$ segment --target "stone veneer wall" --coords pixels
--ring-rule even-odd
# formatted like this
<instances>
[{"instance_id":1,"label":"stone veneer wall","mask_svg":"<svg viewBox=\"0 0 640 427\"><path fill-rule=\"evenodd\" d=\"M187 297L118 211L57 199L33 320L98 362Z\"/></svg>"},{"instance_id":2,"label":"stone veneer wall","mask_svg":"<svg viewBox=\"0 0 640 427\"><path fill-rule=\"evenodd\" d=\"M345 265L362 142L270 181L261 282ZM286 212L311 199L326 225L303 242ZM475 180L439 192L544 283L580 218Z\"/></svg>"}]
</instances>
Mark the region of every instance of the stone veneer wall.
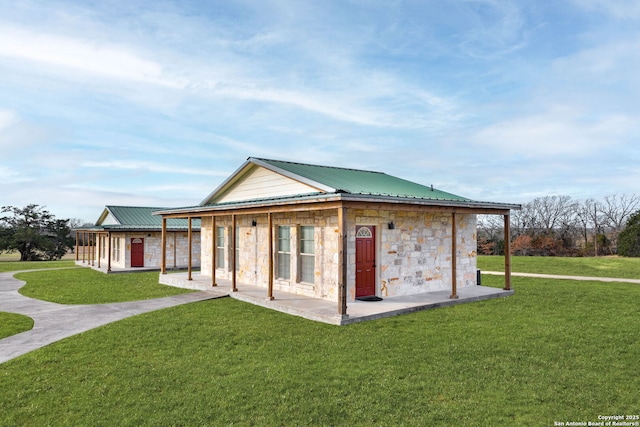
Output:
<instances>
[{"instance_id":1,"label":"stone veneer wall","mask_svg":"<svg viewBox=\"0 0 640 427\"><path fill-rule=\"evenodd\" d=\"M145 232L117 233L113 232L111 236L112 240L112 253L111 268L131 268L131 239L139 238L144 239L144 267L156 268L160 268L161 264L162 250L162 236L161 232ZM186 268L188 264L188 234L185 230L177 232L167 231L167 268ZM192 252L192 267L200 267L200 232L195 230L192 234L193 247ZM104 247L101 250L101 265L106 267L108 260L107 248L108 243L106 237L104 241L100 240L100 244L104 243ZM120 249L119 260L115 258L117 254L116 244Z\"/></svg>"},{"instance_id":2,"label":"stone veneer wall","mask_svg":"<svg viewBox=\"0 0 640 427\"><path fill-rule=\"evenodd\" d=\"M324 213L313 212L285 213L272 214L273 227L290 226L290 241L291 263L290 280L274 277L274 289L330 300L337 300L338 257L337 252L337 211L321 211ZM267 287L269 274L268 269L268 219L263 215L258 216L242 216L237 218L236 222L239 238L239 250L237 282ZM316 243L315 260L314 283L299 282L297 267L299 226L314 226L314 239ZM212 246L211 218L203 217L201 221L202 239L202 275L211 276ZM231 220L227 218L216 218L216 227L225 227L225 253L224 268L216 268L216 277L228 280L232 279L231 264ZM277 233L274 237L274 254L277 258ZM250 223L254 220L258 223L255 227Z\"/></svg>"},{"instance_id":3,"label":"stone veneer wall","mask_svg":"<svg viewBox=\"0 0 640 427\"><path fill-rule=\"evenodd\" d=\"M393 211L361 210L349 210L348 215L349 230L348 239L349 268L348 273L348 290L349 300L354 300L355 294L355 225L376 225L376 243L379 256L377 278L378 276L377 290L380 297L388 297L451 289L451 259L452 213L428 213ZM457 287L476 285L476 214L456 214L457 256ZM396 228L391 230L387 227L389 222L393 222Z\"/></svg>"},{"instance_id":4,"label":"stone veneer wall","mask_svg":"<svg viewBox=\"0 0 640 427\"><path fill-rule=\"evenodd\" d=\"M451 289L451 214L368 210L347 210L348 233L347 240L348 261L347 276L347 296L349 301L355 300L355 225L376 225L376 247L379 255L376 288L379 296L388 297ZM291 226L291 280L274 279L274 289L335 301L338 301L338 237L337 214L335 210L273 214L273 226ZM267 217L261 216L239 216L236 223L239 228L239 267L237 275L237 282L267 287L268 279L268 242ZM476 275L476 216L469 214L457 214L457 269L458 287L475 285ZM315 280L313 284L298 282L298 238L299 226L314 225L316 247L315 260ZM211 276L211 217L202 219L202 274ZM231 220L218 218L215 226L225 228L225 268L216 270L216 277L230 280L232 275L230 268L231 251ZM274 253L277 258L277 236L274 236ZM389 230L387 224L393 220L396 229ZM250 225L252 220L257 220L257 226Z\"/></svg>"}]
</instances>

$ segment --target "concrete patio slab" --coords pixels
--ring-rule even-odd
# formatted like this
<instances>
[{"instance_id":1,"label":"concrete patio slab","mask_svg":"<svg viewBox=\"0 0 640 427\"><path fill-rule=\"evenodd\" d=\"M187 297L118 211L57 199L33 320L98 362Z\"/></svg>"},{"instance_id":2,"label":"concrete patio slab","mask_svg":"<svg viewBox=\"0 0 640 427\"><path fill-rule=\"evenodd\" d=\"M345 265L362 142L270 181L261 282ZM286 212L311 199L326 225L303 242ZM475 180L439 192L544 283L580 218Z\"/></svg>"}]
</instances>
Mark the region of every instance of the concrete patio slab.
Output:
<instances>
[{"instance_id":1,"label":"concrete patio slab","mask_svg":"<svg viewBox=\"0 0 640 427\"><path fill-rule=\"evenodd\" d=\"M115 267L111 267L111 270L109 272L107 264L102 263L99 267L96 261L91 263L87 261L84 262L80 260L81 261L75 261L75 265L81 267L90 268L97 271L107 274L127 273L134 272L147 272L160 271L160 267L133 267L129 268Z\"/></svg>"},{"instance_id":2,"label":"concrete patio slab","mask_svg":"<svg viewBox=\"0 0 640 427\"><path fill-rule=\"evenodd\" d=\"M479 286L466 287L458 289L458 299L450 299L450 291L431 292L407 296L387 297L375 302L359 301L350 302L347 306L347 316L339 316L337 303L330 301L274 290L274 300L267 299L267 288L237 283L238 292L231 292L231 281L218 279L216 287L212 287L210 277L194 273L191 281L187 280L187 273L181 273L160 274L160 282L168 285L201 290L214 289L227 293L232 298L308 319L336 325L345 325L423 310L512 295L514 290L506 291L498 288Z\"/></svg>"}]
</instances>

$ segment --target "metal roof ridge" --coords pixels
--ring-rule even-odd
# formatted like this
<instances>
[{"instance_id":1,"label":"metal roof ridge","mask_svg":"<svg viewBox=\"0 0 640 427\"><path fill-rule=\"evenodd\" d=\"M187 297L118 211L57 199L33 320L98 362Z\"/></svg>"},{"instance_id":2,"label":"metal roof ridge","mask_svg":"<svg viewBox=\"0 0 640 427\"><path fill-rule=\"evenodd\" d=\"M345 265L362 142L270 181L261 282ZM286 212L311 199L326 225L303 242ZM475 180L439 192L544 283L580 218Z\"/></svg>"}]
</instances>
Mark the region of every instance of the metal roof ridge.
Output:
<instances>
[{"instance_id":1,"label":"metal roof ridge","mask_svg":"<svg viewBox=\"0 0 640 427\"><path fill-rule=\"evenodd\" d=\"M290 161L286 160L270 159L254 157L249 157L248 161L249 160L257 160L265 162L277 162L286 163L294 165L307 166L324 168L329 169L335 169L352 171L356 172L373 173L377 174L388 175L384 172L362 169L352 168L337 166L324 165L318 164L306 163Z\"/></svg>"}]
</instances>

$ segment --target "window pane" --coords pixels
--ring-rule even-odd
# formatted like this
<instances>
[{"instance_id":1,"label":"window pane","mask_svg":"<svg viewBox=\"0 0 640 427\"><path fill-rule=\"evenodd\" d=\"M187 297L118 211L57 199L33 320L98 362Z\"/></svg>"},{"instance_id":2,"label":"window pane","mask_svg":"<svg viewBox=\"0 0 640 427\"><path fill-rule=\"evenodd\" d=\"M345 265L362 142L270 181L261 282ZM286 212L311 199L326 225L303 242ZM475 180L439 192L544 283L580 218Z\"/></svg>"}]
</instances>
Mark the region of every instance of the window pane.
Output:
<instances>
[{"instance_id":1,"label":"window pane","mask_svg":"<svg viewBox=\"0 0 640 427\"><path fill-rule=\"evenodd\" d=\"M310 226L302 226L300 230L300 280L303 282L314 283L314 279L315 259L314 255L315 250L314 233L314 227Z\"/></svg>"},{"instance_id":2,"label":"window pane","mask_svg":"<svg viewBox=\"0 0 640 427\"><path fill-rule=\"evenodd\" d=\"M224 227L217 227L216 240L216 246L220 248L221 246L223 249L224 245Z\"/></svg>"},{"instance_id":3,"label":"window pane","mask_svg":"<svg viewBox=\"0 0 640 427\"><path fill-rule=\"evenodd\" d=\"M217 248L216 251L216 268L224 268L224 248Z\"/></svg>"},{"instance_id":4,"label":"window pane","mask_svg":"<svg viewBox=\"0 0 640 427\"><path fill-rule=\"evenodd\" d=\"M278 251L283 252L290 252L290 228L286 226L278 227Z\"/></svg>"},{"instance_id":5,"label":"window pane","mask_svg":"<svg viewBox=\"0 0 640 427\"><path fill-rule=\"evenodd\" d=\"M240 271L240 228L236 226L236 232L235 245L236 249L235 250L235 258L236 256L235 265L235 269L236 271Z\"/></svg>"},{"instance_id":6,"label":"window pane","mask_svg":"<svg viewBox=\"0 0 640 427\"><path fill-rule=\"evenodd\" d=\"M286 279L290 279L290 258L291 260L290 254L286 253L278 253L278 278Z\"/></svg>"},{"instance_id":7,"label":"window pane","mask_svg":"<svg viewBox=\"0 0 640 427\"><path fill-rule=\"evenodd\" d=\"M314 227L310 226L302 226L301 229L301 240L300 253L309 254L314 254L314 250L315 246L314 241Z\"/></svg>"},{"instance_id":8,"label":"window pane","mask_svg":"<svg viewBox=\"0 0 640 427\"><path fill-rule=\"evenodd\" d=\"M301 273L301 282L314 283L314 277L315 257L312 255L301 255L300 259Z\"/></svg>"},{"instance_id":9,"label":"window pane","mask_svg":"<svg viewBox=\"0 0 640 427\"><path fill-rule=\"evenodd\" d=\"M224 246L224 227L216 227L216 268L224 268L225 266L224 257L225 253Z\"/></svg>"},{"instance_id":10,"label":"window pane","mask_svg":"<svg viewBox=\"0 0 640 427\"><path fill-rule=\"evenodd\" d=\"M280 226L278 229L278 237L277 274L278 278L286 279L290 279L290 262L291 258L290 251L290 227L286 226Z\"/></svg>"}]
</instances>

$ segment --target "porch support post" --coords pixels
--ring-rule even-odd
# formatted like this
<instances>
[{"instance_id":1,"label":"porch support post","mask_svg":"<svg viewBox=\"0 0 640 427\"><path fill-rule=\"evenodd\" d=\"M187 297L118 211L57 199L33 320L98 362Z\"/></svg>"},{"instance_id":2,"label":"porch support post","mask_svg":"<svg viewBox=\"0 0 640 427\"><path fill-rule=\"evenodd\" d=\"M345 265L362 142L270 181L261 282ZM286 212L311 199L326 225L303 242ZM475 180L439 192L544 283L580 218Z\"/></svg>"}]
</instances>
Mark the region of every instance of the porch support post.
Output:
<instances>
[{"instance_id":1,"label":"porch support post","mask_svg":"<svg viewBox=\"0 0 640 427\"><path fill-rule=\"evenodd\" d=\"M231 261L232 277L232 292L237 292L237 284L236 279L237 281L236 267L237 263L236 254L236 244L237 234L236 225L237 223L235 214L232 214L232 227L231 240L232 240L231 244L232 252L231 257L232 263Z\"/></svg>"},{"instance_id":2,"label":"porch support post","mask_svg":"<svg viewBox=\"0 0 640 427\"><path fill-rule=\"evenodd\" d=\"M216 279L216 270L217 258L216 248L217 250L216 240L217 236L216 217L212 215L211 219L212 229L212 235L211 252L212 250L211 259L211 277L212 279L211 286L217 286Z\"/></svg>"},{"instance_id":3,"label":"porch support post","mask_svg":"<svg viewBox=\"0 0 640 427\"><path fill-rule=\"evenodd\" d=\"M504 215L504 236L505 268L505 285L504 290L511 290L511 264L510 241L510 215Z\"/></svg>"},{"instance_id":4,"label":"porch support post","mask_svg":"<svg viewBox=\"0 0 640 427\"><path fill-rule=\"evenodd\" d=\"M84 230L82 234L83 236L82 242L83 254L82 262L83 264L85 263L86 253L87 235L87 232L85 231Z\"/></svg>"},{"instance_id":5,"label":"porch support post","mask_svg":"<svg viewBox=\"0 0 640 427\"><path fill-rule=\"evenodd\" d=\"M268 280L268 291L267 300L274 300L273 292L274 278L274 238L274 234L273 221L271 212L268 212L268 267L269 271Z\"/></svg>"},{"instance_id":6,"label":"porch support post","mask_svg":"<svg viewBox=\"0 0 640 427\"><path fill-rule=\"evenodd\" d=\"M111 240L111 234L109 231L107 236L108 242L108 263L107 272L111 272L111 261L112 255L111 257L112 252L111 245L112 247Z\"/></svg>"},{"instance_id":7,"label":"porch support post","mask_svg":"<svg viewBox=\"0 0 640 427\"><path fill-rule=\"evenodd\" d=\"M342 206L338 208L338 252L339 256L338 260L339 266L338 289L338 314L344 318L348 317L347 310L347 265L348 261L347 246L347 241L346 208Z\"/></svg>"},{"instance_id":8,"label":"porch support post","mask_svg":"<svg viewBox=\"0 0 640 427\"><path fill-rule=\"evenodd\" d=\"M79 252L78 254L79 246L79 241L78 232L76 229L75 238L75 260L76 262L79 261Z\"/></svg>"},{"instance_id":9,"label":"porch support post","mask_svg":"<svg viewBox=\"0 0 640 427\"><path fill-rule=\"evenodd\" d=\"M188 279L189 281L193 280L192 277L192 218L190 215L188 218Z\"/></svg>"},{"instance_id":10,"label":"porch support post","mask_svg":"<svg viewBox=\"0 0 640 427\"><path fill-rule=\"evenodd\" d=\"M166 248L167 242L167 219L163 215L162 219L161 242L161 274L166 274L166 266L167 246Z\"/></svg>"},{"instance_id":11,"label":"porch support post","mask_svg":"<svg viewBox=\"0 0 640 427\"><path fill-rule=\"evenodd\" d=\"M98 253L97 258L98 264L98 268L102 267L101 266L102 248L101 244L102 238L101 240L102 234L98 234L96 235L97 241Z\"/></svg>"},{"instance_id":12,"label":"porch support post","mask_svg":"<svg viewBox=\"0 0 640 427\"><path fill-rule=\"evenodd\" d=\"M452 271L451 275L452 279L452 291L450 299L458 299L457 290L457 241L456 218L456 213L452 211L452 242L451 246L452 250L451 257Z\"/></svg>"}]
</instances>

